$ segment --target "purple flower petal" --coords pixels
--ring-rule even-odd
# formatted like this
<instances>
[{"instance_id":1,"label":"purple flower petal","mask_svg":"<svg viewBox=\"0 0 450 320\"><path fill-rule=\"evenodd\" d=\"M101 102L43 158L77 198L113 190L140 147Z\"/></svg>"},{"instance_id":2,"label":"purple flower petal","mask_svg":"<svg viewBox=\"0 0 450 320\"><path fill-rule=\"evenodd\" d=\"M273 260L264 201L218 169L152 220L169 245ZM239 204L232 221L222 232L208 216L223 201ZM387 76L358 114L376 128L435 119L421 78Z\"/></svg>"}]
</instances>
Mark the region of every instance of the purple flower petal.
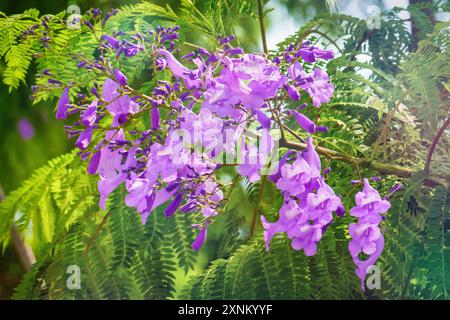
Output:
<instances>
[{"instance_id":1,"label":"purple flower petal","mask_svg":"<svg viewBox=\"0 0 450 320\"><path fill-rule=\"evenodd\" d=\"M86 149L89 145L91 141L93 132L92 127L88 127L80 134L75 144L78 148L82 150Z\"/></svg>"},{"instance_id":2,"label":"purple flower petal","mask_svg":"<svg viewBox=\"0 0 450 320\"><path fill-rule=\"evenodd\" d=\"M292 113L295 117L297 122L306 132L311 133L322 132L326 132L327 128L322 126L318 126L312 121L304 115L300 113L295 110L292 110Z\"/></svg>"},{"instance_id":3,"label":"purple flower petal","mask_svg":"<svg viewBox=\"0 0 450 320\"><path fill-rule=\"evenodd\" d=\"M192 247L194 251L198 251L203 245L205 241L207 234L207 227L208 223L205 223L205 224L197 236L192 244Z\"/></svg>"},{"instance_id":4,"label":"purple flower petal","mask_svg":"<svg viewBox=\"0 0 450 320\"><path fill-rule=\"evenodd\" d=\"M56 118L59 119L66 119L68 114L68 109L67 105L70 104L69 92L69 88L67 87L66 87L63 92L59 100L56 113Z\"/></svg>"},{"instance_id":5,"label":"purple flower petal","mask_svg":"<svg viewBox=\"0 0 450 320\"><path fill-rule=\"evenodd\" d=\"M97 171L101 156L101 151L99 151L92 155L87 170L89 174L94 175Z\"/></svg>"},{"instance_id":6,"label":"purple flower petal","mask_svg":"<svg viewBox=\"0 0 450 320\"><path fill-rule=\"evenodd\" d=\"M81 120L83 124L85 127L89 127L94 125L97 119L97 101L93 101L88 107L86 110L81 113Z\"/></svg>"},{"instance_id":7,"label":"purple flower petal","mask_svg":"<svg viewBox=\"0 0 450 320\"><path fill-rule=\"evenodd\" d=\"M102 40L106 40L109 46L110 46L114 49L119 49L120 41L117 39L106 34L99 39Z\"/></svg>"},{"instance_id":8,"label":"purple flower petal","mask_svg":"<svg viewBox=\"0 0 450 320\"><path fill-rule=\"evenodd\" d=\"M286 88L287 88L287 92L289 96L292 100L297 101L301 98L301 95L295 87L291 85L287 85Z\"/></svg>"},{"instance_id":9,"label":"purple flower petal","mask_svg":"<svg viewBox=\"0 0 450 320\"><path fill-rule=\"evenodd\" d=\"M126 86L128 84L128 80L127 78L120 70L116 69L114 71L115 80L116 79L118 83L122 86Z\"/></svg>"},{"instance_id":10,"label":"purple flower petal","mask_svg":"<svg viewBox=\"0 0 450 320\"><path fill-rule=\"evenodd\" d=\"M299 53L303 60L309 63L312 63L316 61L315 57L314 56L314 52L310 50L305 49L301 49L300 48Z\"/></svg>"},{"instance_id":11,"label":"purple flower petal","mask_svg":"<svg viewBox=\"0 0 450 320\"><path fill-rule=\"evenodd\" d=\"M151 128L154 130L158 130L160 126L160 112L158 107L153 107L151 110Z\"/></svg>"},{"instance_id":12,"label":"purple flower petal","mask_svg":"<svg viewBox=\"0 0 450 320\"><path fill-rule=\"evenodd\" d=\"M270 117L267 116L263 111L256 109L252 111L256 116L257 119L263 127L263 128L268 129L270 129L271 121Z\"/></svg>"},{"instance_id":13,"label":"purple flower petal","mask_svg":"<svg viewBox=\"0 0 450 320\"><path fill-rule=\"evenodd\" d=\"M185 67L168 51L164 49L159 49L158 53L166 58L167 65L175 76L180 78L187 79L191 76L192 72L191 70Z\"/></svg>"},{"instance_id":14,"label":"purple flower petal","mask_svg":"<svg viewBox=\"0 0 450 320\"><path fill-rule=\"evenodd\" d=\"M183 198L183 196L180 192L180 194L176 195L172 202L168 205L164 211L165 216L168 217L172 216L176 210L177 210L181 203Z\"/></svg>"}]
</instances>

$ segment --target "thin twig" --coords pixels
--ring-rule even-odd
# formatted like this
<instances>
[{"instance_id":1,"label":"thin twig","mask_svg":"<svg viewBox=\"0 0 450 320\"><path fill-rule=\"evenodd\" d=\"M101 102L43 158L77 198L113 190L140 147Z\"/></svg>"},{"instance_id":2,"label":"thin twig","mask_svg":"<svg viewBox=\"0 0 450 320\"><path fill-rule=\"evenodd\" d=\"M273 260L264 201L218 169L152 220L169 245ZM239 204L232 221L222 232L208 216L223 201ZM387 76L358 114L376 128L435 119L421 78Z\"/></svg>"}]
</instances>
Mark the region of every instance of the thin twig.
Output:
<instances>
[{"instance_id":1,"label":"thin twig","mask_svg":"<svg viewBox=\"0 0 450 320\"><path fill-rule=\"evenodd\" d=\"M32 266L36 261L34 253L31 247L24 240L22 235L18 231L17 227L14 223L11 230L11 239L15 250L23 267L24 271L28 272L31 270ZM4 200L4 196L3 190L0 185L0 202Z\"/></svg>"},{"instance_id":2,"label":"thin twig","mask_svg":"<svg viewBox=\"0 0 450 320\"><path fill-rule=\"evenodd\" d=\"M252 220L250 228L249 237L250 238L252 237L256 228L257 216L258 218L259 212L260 204L264 190L265 185L267 181L267 176L263 176L261 179L261 185L259 191L257 203L255 205L252 217Z\"/></svg>"},{"instance_id":3,"label":"thin twig","mask_svg":"<svg viewBox=\"0 0 450 320\"><path fill-rule=\"evenodd\" d=\"M303 143L305 143L305 140L301 137L294 131L287 126L283 124L282 123L282 127L298 140Z\"/></svg>"},{"instance_id":4,"label":"thin twig","mask_svg":"<svg viewBox=\"0 0 450 320\"><path fill-rule=\"evenodd\" d=\"M113 211L109 211L103 218L101 222L98 226L88 243L88 244L84 252L84 254L87 254L92 246L92 245L99 234L101 230L106 223L109 217L111 216L112 212Z\"/></svg>"},{"instance_id":5,"label":"thin twig","mask_svg":"<svg viewBox=\"0 0 450 320\"><path fill-rule=\"evenodd\" d=\"M384 141L384 146L386 145L386 141L391 123L395 113L398 109L400 105L402 100L405 97L401 97L395 105L393 109L389 112L386 118L385 123L382 130L380 135L373 146L373 150L372 152L371 159L373 159L375 155L376 151L382 140ZM384 154L386 154L386 150L385 149Z\"/></svg>"},{"instance_id":6,"label":"thin twig","mask_svg":"<svg viewBox=\"0 0 450 320\"><path fill-rule=\"evenodd\" d=\"M430 166L433 154L437 146L439 141L445 130L450 123L450 115L438 131L432 142L432 143L428 152L424 168L424 172L428 174L430 170Z\"/></svg>"},{"instance_id":7,"label":"thin twig","mask_svg":"<svg viewBox=\"0 0 450 320\"><path fill-rule=\"evenodd\" d=\"M32 266L36 261L34 253L32 249L24 240L22 236L18 231L17 227L14 223L13 225L11 233L13 245L18 255L22 265L25 271L27 272L31 270Z\"/></svg>"}]
</instances>

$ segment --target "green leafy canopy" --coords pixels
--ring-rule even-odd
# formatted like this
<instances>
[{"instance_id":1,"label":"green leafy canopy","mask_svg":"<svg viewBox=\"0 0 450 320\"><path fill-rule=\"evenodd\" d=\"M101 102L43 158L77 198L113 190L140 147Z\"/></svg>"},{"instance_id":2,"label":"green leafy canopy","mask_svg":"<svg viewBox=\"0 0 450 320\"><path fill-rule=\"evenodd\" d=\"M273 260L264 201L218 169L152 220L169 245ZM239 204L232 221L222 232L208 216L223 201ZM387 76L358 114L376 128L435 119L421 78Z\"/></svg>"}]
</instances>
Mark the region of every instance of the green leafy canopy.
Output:
<instances>
[{"instance_id":1,"label":"green leafy canopy","mask_svg":"<svg viewBox=\"0 0 450 320\"><path fill-rule=\"evenodd\" d=\"M35 253L37 261L23 279L13 298L18 299L350 299L379 298L449 299L450 287L450 238L449 137L443 136L432 159L443 166L431 166L431 172L422 171L434 136L449 113L449 22L433 23L423 14L424 4L409 6L406 10L410 12L420 32L413 37L398 15L398 8L383 13L381 29L369 29L365 20L338 14L319 16L303 25L297 33L282 41L270 55L276 56L289 44L308 39L315 44L335 50L340 56L325 66L335 87L333 100L319 109L308 111L311 118L318 118L329 127L329 132L318 138L319 145L371 164L375 160L415 171L410 177L386 175L380 193L386 194L394 183L401 182L404 189L391 200L393 205L384 224L386 243L379 265L382 271L382 289L362 293L347 249L349 238L347 227L352 218L346 214L327 231L316 256L307 257L289 247L287 239L279 236L274 239L269 253L265 251L260 228L254 222L255 214L275 218L283 200L272 186L237 179L230 185L228 201L219 219L211 228L206 248L198 254L191 249L194 233L190 216L178 214L166 219L160 209L151 214L145 226L140 223L138 213L124 204L124 186L111 195L105 211L99 210L96 179L86 173L86 165L74 152L58 157L36 171L0 204L0 243L6 248L14 224ZM129 35L148 30L156 25L180 25L184 42L195 41L200 45L211 44L218 34L233 34L237 19L257 17L256 1L203 1L183 0L178 10L145 2L122 7L103 29L94 34L83 29L71 31L64 27L64 13L42 17L37 10L31 9L21 14L8 16L0 12L0 57L4 59L3 82L12 91L26 81L36 54L40 56L35 65L38 74L48 67L60 82L91 83L96 80L77 68L72 58L73 53L93 57L98 35L123 30ZM356 175L371 176L379 174L372 166L363 166L362 162L327 157L322 160L335 173L328 181L342 197L346 208L351 207L356 189L349 183ZM141 82L143 88L152 89L153 81L148 61L132 58L118 62L131 81ZM48 22L52 49L47 51L38 35L24 37L22 33L36 25L41 29L43 18ZM67 266L78 265L82 271L81 290L67 289ZM52 91L35 96L35 101L51 101L62 92ZM306 138L303 131L285 132L289 140ZM442 7L432 4L428 9L438 11ZM34 83L42 84L43 79L36 76Z\"/></svg>"}]
</instances>

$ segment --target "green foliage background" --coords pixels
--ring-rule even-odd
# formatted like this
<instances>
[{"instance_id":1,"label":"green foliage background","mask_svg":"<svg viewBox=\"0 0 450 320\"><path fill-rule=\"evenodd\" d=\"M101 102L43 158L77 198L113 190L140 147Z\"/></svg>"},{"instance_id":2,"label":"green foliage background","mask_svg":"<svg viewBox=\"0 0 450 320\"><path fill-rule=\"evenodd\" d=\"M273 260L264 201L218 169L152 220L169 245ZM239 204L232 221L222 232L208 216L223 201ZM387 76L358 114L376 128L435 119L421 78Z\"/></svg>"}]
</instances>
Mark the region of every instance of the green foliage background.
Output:
<instances>
[{"instance_id":1,"label":"green foliage background","mask_svg":"<svg viewBox=\"0 0 450 320\"><path fill-rule=\"evenodd\" d=\"M48 51L35 63L31 54L42 51L39 37L22 39L19 34L40 19L42 14L24 2L25 13L12 16L0 15L0 47L2 82L0 93L1 101L0 182L7 195L0 207L0 240L6 252L11 252L10 231L14 224L35 253L37 261L23 277L13 296L17 299L159 299L176 298L199 299L448 299L450 287L450 195L449 182L450 136L445 132L434 154L430 173L423 170L428 149L434 136L449 113L449 22L435 22L426 17L423 10L448 11L448 4L437 1L409 5L407 9L419 34L412 38L405 22L398 17L399 8L384 12L380 29L369 29L365 20L339 14L330 15L322 2L316 6L321 14L303 25L297 33L284 40L270 54L275 55L288 44L306 39L339 52L339 57L321 68L326 68L336 88L333 100L318 110L309 110L309 116L320 119L331 130L317 138L321 145L351 157L395 165L411 170L407 178L387 174L377 187L383 195L398 181L405 186L392 200L393 206L384 224L386 245L379 264L382 271L382 290L361 291L347 247L348 241L347 226L353 220L348 215L336 221L327 231L316 256L308 257L291 249L286 238L279 236L274 240L269 253L265 252L259 225L251 237L250 231L255 212L275 220L282 199L271 184L251 184L230 171L220 173L233 180L225 210L210 229L206 246L196 255L190 246L194 236L189 216L178 214L169 219L164 218L161 211L154 212L146 225L140 224L138 214L123 204L124 189L116 190L109 200L107 210L99 212L95 178L86 174L85 163L80 161L63 132L63 124L54 121L53 110L58 91L40 95L35 106L30 106L30 84L42 81L34 75L49 67L61 82L87 80L67 54L76 51L92 57L96 41L92 34L81 31L69 32L57 24L64 15L65 4L50 27L55 50ZM141 32L156 24L178 24L182 26L182 40L210 47L216 35L238 33L238 43L248 50L257 49L258 35L256 1L194 1L169 1L169 6L161 6L162 1L120 3L120 12L107 23L105 33L123 30L130 34ZM365 162L344 162L325 156L322 163L333 170L328 182L342 198L346 207L351 207L356 189L349 180L381 174ZM132 82L150 88L151 73L148 62L128 59L121 66ZM31 141L21 141L16 129L17 118L28 116L38 132ZM66 284L66 267L79 264L82 271L82 290L68 290ZM302 131L287 133L290 142L305 136ZM252 30L239 36L238 29ZM43 12L59 12L43 6Z\"/></svg>"}]
</instances>

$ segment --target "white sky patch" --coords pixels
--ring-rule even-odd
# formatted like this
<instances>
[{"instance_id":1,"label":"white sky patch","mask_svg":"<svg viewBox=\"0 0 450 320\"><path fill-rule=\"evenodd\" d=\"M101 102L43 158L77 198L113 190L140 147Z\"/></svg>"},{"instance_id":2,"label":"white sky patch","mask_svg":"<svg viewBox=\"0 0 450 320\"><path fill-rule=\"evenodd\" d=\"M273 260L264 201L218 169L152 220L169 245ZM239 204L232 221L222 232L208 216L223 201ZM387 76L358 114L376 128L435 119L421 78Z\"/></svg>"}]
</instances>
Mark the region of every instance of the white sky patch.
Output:
<instances>
[{"instance_id":1,"label":"white sky patch","mask_svg":"<svg viewBox=\"0 0 450 320\"><path fill-rule=\"evenodd\" d=\"M269 2L268 7L275 9L269 13L271 21L271 24L267 31L267 42L269 50L274 49L279 42L298 31L302 25L303 21L296 21L288 12L285 6L282 5L276 0Z\"/></svg>"}]
</instances>

